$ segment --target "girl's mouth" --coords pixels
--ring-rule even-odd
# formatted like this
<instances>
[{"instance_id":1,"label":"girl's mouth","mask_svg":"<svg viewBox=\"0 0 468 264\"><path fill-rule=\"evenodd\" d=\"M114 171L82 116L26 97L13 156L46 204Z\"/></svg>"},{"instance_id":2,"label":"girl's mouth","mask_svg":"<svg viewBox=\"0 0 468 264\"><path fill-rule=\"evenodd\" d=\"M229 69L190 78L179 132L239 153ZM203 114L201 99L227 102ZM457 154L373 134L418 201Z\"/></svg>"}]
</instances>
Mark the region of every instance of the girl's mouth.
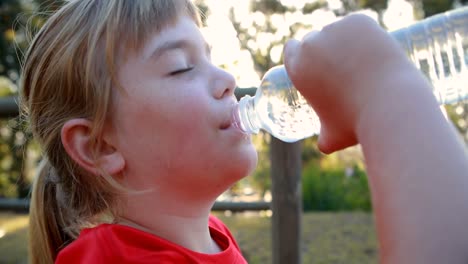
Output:
<instances>
[{"instance_id":1,"label":"girl's mouth","mask_svg":"<svg viewBox=\"0 0 468 264\"><path fill-rule=\"evenodd\" d=\"M223 123L220 127L221 130L225 130L231 127L232 122L229 120L229 122L227 122Z\"/></svg>"}]
</instances>

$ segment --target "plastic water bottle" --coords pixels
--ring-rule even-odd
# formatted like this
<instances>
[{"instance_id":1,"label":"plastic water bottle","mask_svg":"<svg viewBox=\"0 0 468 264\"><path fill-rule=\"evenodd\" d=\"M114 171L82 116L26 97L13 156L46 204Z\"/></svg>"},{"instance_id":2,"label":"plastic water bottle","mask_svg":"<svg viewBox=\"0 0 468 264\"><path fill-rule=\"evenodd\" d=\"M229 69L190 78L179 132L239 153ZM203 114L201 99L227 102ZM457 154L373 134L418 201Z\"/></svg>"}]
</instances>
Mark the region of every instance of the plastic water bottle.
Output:
<instances>
[{"instance_id":1,"label":"plastic water bottle","mask_svg":"<svg viewBox=\"0 0 468 264\"><path fill-rule=\"evenodd\" d=\"M440 104L448 104L468 99L468 7L465 7L430 17L406 28L389 33L401 44L408 56L414 63L432 82L434 95ZM289 78L284 67L280 65L269 70L262 79L261 84L254 97L245 96L239 101L238 108L234 112L238 119L237 124L245 133L256 134L262 129L279 139L286 142L294 142L318 134L320 130L320 122L318 117L306 100L295 88Z\"/></svg>"}]
</instances>

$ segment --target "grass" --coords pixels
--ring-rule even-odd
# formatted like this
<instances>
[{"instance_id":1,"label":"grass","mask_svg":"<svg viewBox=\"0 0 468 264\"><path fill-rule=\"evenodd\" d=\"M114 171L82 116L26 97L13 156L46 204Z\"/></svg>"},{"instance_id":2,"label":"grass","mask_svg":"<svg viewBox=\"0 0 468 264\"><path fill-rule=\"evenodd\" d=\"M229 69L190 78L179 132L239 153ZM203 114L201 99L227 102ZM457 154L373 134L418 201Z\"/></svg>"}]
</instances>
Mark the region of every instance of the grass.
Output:
<instances>
[{"instance_id":1,"label":"grass","mask_svg":"<svg viewBox=\"0 0 468 264\"><path fill-rule=\"evenodd\" d=\"M28 216L23 214L18 214L0 213L0 264L6 263L5 264L27 263L27 234Z\"/></svg>"},{"instance_id":2,"label":"grass","mask_svg":"<svg viewBox=\"0 0 468 264\"><path fill-rule=\"evenodd\" d=\"M305 213L303 218L302 235L302 263L321 264L330 263L337 264L344 263L348 264L361 263L371 264L378 263L378 251L372 215L368 213L353 212L349 213ZM256 214L235 214L231 216L218 215L230 229L237 240L250 264L271 263L271 218ZM0 264L27 263L27 215L0 213Z\"/></svg>"},{"instance_id":3,"label":"grass","mask_svg":"<svg viewBox=\"0 0 468 264\"><path fill-rule=\"evenodd\" d=\"M305 213L303 218L302 227L302 263L322 264L329 263L337 264L344 263L348 264L361 263L378 263L378 255L377 242L372 215L368 213L353 212L351 213ZM219 216L230 229L237 240L239 244L250 264L272 263L271 254L271 218L255 216L249 217L241 215L234 215L230 217Z\"/></svg>"}]
</instances>

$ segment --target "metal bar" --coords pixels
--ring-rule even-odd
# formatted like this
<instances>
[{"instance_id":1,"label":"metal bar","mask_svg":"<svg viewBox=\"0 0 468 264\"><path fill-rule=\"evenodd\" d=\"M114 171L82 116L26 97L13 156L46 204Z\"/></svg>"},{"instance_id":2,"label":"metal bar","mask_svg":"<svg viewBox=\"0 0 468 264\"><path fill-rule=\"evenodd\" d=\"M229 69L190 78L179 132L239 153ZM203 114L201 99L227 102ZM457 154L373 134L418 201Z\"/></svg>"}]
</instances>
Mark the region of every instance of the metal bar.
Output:
<instances>
[{"instance_id":1,"label":"metal bar","mask_svg":"<svg viewBox=\"0 0 468 264\"><path fill-rule=\"evenodd\" d=\"M231 211L235 212L246 211L255 211L270 210L272 205L268 202L216 202L211 210L216 211Z\"/></svg>"},{"instance_id":2,"label":"metal bar","mask_svg":"<svg viewBox=\"0 0 468 264\"><path fill-rule=\"evenodd\" d=\"M216 202L211 210L216 211L227 211L227 210L235 212L248 211L258 211L267 210L271 209L271 204L268 202ZM26 212L28 212L29 208L29 199L0 199L0 211Z\"/></svg>"},{"instance_id":3,"label":"metal bar","mask_svg":"<svg viewBox=\"0 0 468 264\"><path fill-rule=\"evenodd\" d=\"M4 198L0 199L0 211L8 211L19 212L24 213L29 211L29 200L27 199L7 199Z\"/></svg>"},{"instance_id":4,"label":"metal bar","mask_svg":"<svg viewBox=\"0 0 468 264\"><path fill-rule=\"evenodd\" d=\"M0 97L0 118L12 118L18 116L19 112L19 109L17 101L18 101L17 97L11 96L7 97Z\"/></svg>"}]
</instances>

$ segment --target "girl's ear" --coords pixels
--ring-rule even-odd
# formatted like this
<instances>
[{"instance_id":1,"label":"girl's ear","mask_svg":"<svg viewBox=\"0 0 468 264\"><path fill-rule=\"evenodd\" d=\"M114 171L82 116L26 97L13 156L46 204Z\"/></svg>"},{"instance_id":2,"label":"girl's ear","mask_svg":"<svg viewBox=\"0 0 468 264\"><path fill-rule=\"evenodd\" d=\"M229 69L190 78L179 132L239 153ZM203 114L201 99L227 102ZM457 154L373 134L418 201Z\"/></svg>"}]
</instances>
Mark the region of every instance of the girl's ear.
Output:
<instances>
[{"instance_id":1,"label":"girl's ear","mask_svg":"<svg viewBox=\"0 0 468 264\"><path fill-rule=\"evenodd\" d=\"M113 146L101 138L97 140L101 140L100 144L93 144L91 136L92 128L92 124L89 120L82 118L68 120L63 126L61 132L61 140L65 150L72 159L79 165L86 170L95 175L99 175L103 172L109 175L115 175L119 173L124 169L125 161L121 153Z\"/></svg>"}]
</instances>

